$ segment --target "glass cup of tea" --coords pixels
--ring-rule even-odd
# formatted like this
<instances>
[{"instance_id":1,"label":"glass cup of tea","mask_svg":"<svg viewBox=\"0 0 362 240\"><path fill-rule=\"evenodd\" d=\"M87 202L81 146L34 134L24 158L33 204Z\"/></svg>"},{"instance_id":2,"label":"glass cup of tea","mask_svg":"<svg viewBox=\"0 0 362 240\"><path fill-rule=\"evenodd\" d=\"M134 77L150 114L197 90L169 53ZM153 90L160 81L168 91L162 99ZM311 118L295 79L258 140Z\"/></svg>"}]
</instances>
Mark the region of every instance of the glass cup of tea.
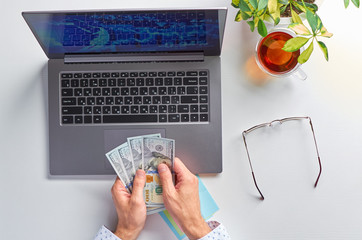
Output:
<instances>
[{"instance_id":1,"label":"glass cup of tea","mask_svg":"<svg viewBox=\"0 0 362 240\"><path fill-rule=\"evenodd\" d=\"M269 32L267 36L259 40L256 46L256 61L261 70L272 76L277 77L285 77L291 75L300 79L304 80L308 77L301 69L297 59L299 57L301 50L298 50L294 52L287 52L282 49L286 41L296 36L295 35L294 32L288 29L282 28L275 28Z\"/></svg>"}]
</instances>

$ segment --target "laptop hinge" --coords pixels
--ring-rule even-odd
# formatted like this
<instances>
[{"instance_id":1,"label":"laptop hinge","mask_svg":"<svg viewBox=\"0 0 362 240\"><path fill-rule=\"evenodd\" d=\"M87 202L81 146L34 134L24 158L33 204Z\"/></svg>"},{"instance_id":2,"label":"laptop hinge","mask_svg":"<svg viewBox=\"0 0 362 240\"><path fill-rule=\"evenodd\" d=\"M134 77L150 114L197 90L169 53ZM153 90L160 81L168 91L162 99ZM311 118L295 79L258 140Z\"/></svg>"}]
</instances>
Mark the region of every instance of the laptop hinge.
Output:
<instances>
[{"instance_id":1,"label":"laptop hinge","mask_svg":"<svg viewBox=\"0 0 362 240\"><path fill-rule=\"evenodd\" d=\"M65 55L64 59L65 63L104 63L127 62L168 62L191 61L204 61L204 56L203 52L189 52L187 53L141 53L133 54L135 53L127 54L91 54L83 55L79 54Z\"/></svg>"}]
</instances>

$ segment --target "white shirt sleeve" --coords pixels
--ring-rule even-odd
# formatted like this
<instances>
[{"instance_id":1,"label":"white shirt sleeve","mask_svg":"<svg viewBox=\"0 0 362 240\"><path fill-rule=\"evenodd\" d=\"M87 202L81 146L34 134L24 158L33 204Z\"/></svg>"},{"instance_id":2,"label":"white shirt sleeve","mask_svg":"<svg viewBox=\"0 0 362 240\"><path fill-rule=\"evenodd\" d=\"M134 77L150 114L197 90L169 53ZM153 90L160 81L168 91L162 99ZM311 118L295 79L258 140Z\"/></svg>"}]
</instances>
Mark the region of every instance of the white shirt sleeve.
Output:
<instances>
[{"instance_id":1,"label":"white shirt sleeve","mask_svg":"<svg viewBox=\"0 0 362 240\"><path fill-rule=\"evenodd\" d=\"M212 231L205 236L199 239L200 240L229 240L231 239L225 227L220 223L216 221L209 221L207 222Z\"/></svg>"},{"instance_id":2,"label":"white shirt sleeve","mask_svg":"<svg viewBox=\"0 0 362 240\"><path fill-rule=\"evenodd\" d=\"M95 237L95 239L93 240L122 240L119 238L115 235L108 229L104 226L102 226Z\"/></svg>"}]
</instances>

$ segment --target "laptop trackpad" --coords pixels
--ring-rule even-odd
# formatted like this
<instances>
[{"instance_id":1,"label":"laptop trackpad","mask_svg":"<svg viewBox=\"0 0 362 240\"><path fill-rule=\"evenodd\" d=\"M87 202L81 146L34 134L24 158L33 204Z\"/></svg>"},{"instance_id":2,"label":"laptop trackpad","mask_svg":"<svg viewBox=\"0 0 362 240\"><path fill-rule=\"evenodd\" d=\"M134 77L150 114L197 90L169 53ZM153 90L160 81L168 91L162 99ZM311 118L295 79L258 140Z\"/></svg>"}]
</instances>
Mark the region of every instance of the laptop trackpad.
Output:
<instances>
[{"instance_id":1,"label":"laptop trackpad","mask_svg":"<svg viewBox=\"0 0 362 240\"><path fill-rule=\"evenodd\" d=\"M151 134L160 133L162 137L165 137L165 129L158 129L154 128L148 129L142 129L136 128L138 129L125 129L119 130L121 129L109 130L104 130L104 145L105 153L106 153L118 146L126 142L128 137L132 137L137 136ZM104 158L105 160L105 165L106 169L112 169L112 167L106 158Z\"/></svg>"}]
</instances>

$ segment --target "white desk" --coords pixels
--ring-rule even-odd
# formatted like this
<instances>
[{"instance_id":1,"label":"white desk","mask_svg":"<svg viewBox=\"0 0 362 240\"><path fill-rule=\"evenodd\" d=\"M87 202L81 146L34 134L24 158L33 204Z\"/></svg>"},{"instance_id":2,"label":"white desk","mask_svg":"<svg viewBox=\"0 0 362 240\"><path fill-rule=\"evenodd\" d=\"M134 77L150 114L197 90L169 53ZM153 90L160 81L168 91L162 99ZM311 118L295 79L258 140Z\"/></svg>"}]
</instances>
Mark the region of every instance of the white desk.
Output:
<instances>
[{"instance_id":1,"label":"white desk","mask_svg":"<svg viewBox=\"0 0 362 240\"><path fill-rule=\"evenodd\" d=\"M102 223L112 228L117 223L110 192L114 177L105 177L101 179L48 179L47 138L46 57L22 18L21 11L30 10L141 8L150 7L198 7L227 6L229 11L222 54L223 134L223 152L224 170L221 175L201 177L221 209L213 216L225 225L233 239L362 239L362 129L360 124L362 120L362 78L360 73L362 50L360 46L361 38L362 12L353 6L344 11L343 0L325 0L319 14L328 30L335 36L326 41L330 54L330 62L325 62L317 46L309 62L302 66L308 75L307 81L280 79L261 87L253 86L247 81L243 71L243 63L255 44L255 35L251 35L245 23L233 22L236 10L230 6L230 1L207 0L161 1L124 1L120 0L100 1L90 0L86 1L70 0L56 1L34 0L2 1L2 12L0 16L1 38L0 50L1 54L0 123L0 190L0 239L92 239ZM307 168L312 172L305 171L290 173L293 169L293 164L277 161L256 173L261 182L271 176L280 176L260 185L266 197L266 201L259 201L252 180L241 136L242 131L256 124L282 117L306 115L312 117L323 165L323 172L317 189L312 188L317 169L317 160L306 159ZM140 239L175 239L173 234L157 214L148 218ZM286 159L302 166L296 159ZM286 153L293 154L289 148Z\"/></svg>"}]
</instances>

